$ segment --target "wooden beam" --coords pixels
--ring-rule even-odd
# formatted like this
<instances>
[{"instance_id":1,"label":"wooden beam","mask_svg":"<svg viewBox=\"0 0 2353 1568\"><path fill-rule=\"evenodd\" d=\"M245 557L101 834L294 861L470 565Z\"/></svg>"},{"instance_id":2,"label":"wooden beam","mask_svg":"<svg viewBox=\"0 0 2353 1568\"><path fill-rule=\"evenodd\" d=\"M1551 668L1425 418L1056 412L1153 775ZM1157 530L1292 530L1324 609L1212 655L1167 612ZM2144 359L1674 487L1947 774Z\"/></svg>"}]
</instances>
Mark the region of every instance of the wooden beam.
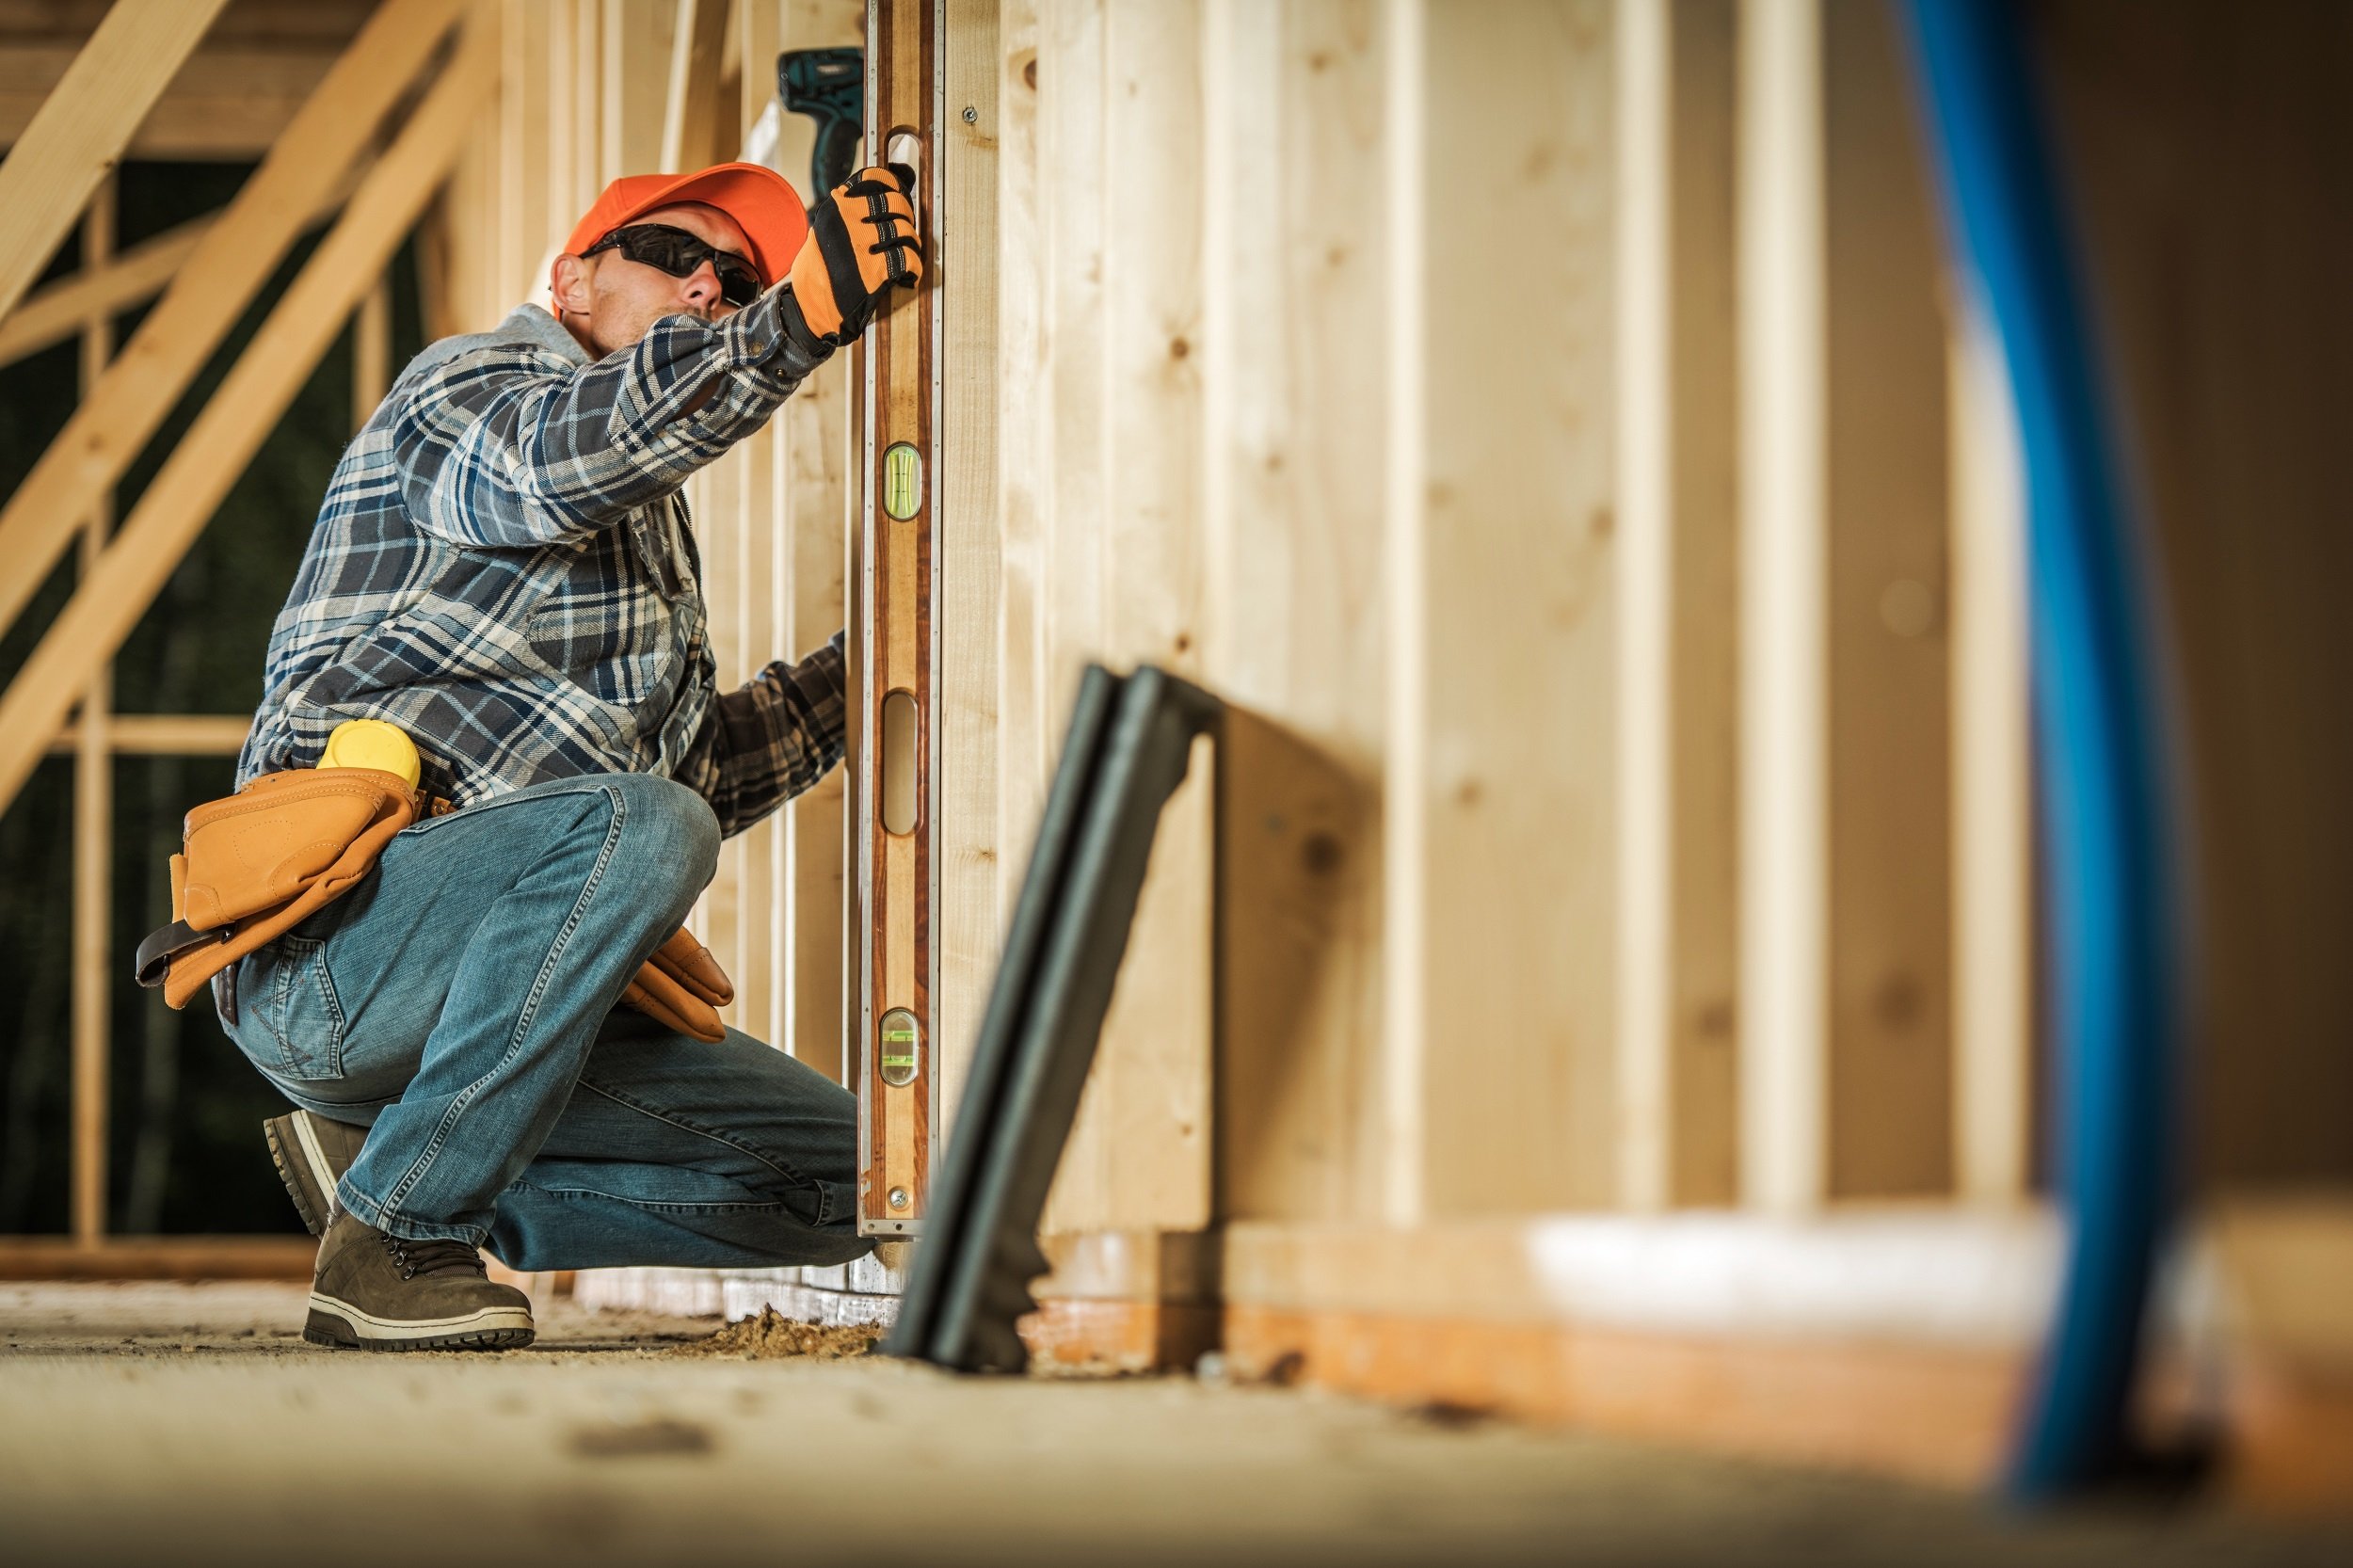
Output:
<instances>
[{"instance_id":1,"label":"wooden beam","mask_svg":"<svg viewBox=\"0 0 2353 1568\"><path fill-rule=\"evenodd\" d=\"M0 326L0 365L8 364L76 335L90 317L122 312L158 294L178 271L217 217L216 214L189 221L120 252L101 266L86 260L81 271L30 295Z\"/></svg>"},{"instance_id":2,"label":"wooden beam","mask_svg":"<svg viewBox=\"0 0 2353 1568\"><path fill-rule=\"evenodd\" d=\"M1740 567L1741 685L1741 1163L1743 1201L1781 1211L1803 1211L1820 1204L1828 1189L1828 877L1827 394L1820 0L1745 0L1740 16L1738 216L1742 309L1739 323L1742 536Z\"/></svg>"},{"instance_id":3,"label":"wooden beam","mask_svg":"<svg viewBox=\"0 0 2353 1568\"><path fill-rule=\"evenodd\" d=\"M474 116L497 83L496 26L479 19L392 147L384 153L151 486L95 570L87 578L0 702L0 810L13 799L90 671L120 646L310 374L324 348L388 262L475 130Z\"/></svg>"},{"instance_id":4,"label":"wooden beam","mask_svg":"<svg viewBox=\"0 0 2353 1568\"><path fill-rule=\"evenodd\" d=\"M1946 453L1947 331L1938 295L1943 258L1896 14L1883 5L1832 4L1822 8L1821 63L1827 559L1823 609L1828 686L1828 966L1817 982L1826 987L1829 1192L1835 1199L1941 1196L1951 1192L1953 1123L1949 619Z\"/></svg>"},{"instance_id":5,"label":"wooden beam","mask_svg":"<svg viewBox=\"0 0 2353 1568\"><path fill-rule=\"evenodd\" d=\"M938 264L940 418L941 641L937 701L940 717L938 901L936 915L939 985L934 1007L940 1066L939 1126L950 1128L997 964L1002 900L997 813L996 714L1000 561L997 496L999 385L997 381L999 7L995 0L943 0L942 89L945 111L936 126L939 218L928 228Z\"/></svg>"},{"instance_id":6,"label":"wooden beam","mask_svg":"<svg viewBox=\"0 0 2353 1568\"><path fill-rule=\"evenodd\" d=\"M1004 0L1000 8L998 341L999 655L997 707L998 853L1005 859L999 917L1005 919L1026 864L1050 775L1048 728L1053 703L1047 682L1045 517L1052 469L1040 456L1047 407L1047 232L1043 224L1039 74L1041 21L1037 0Z\"/></svg>"},{"instance_id":7,"label":"wooden beam","mask_svg":"<svg viewBox=\"0 0 2353 1568\"><path fill-rule=\"evenodd\" d=\"M363 297L352 322L354 340L352 398L352 423L356 433L372 417L389 390L391 376L391 288L389 276L380 276Z\"/></svg>"},{"instance_id":8,"label":"wooden beam","mask_svg":"<svg viewBox=\"0 0 2353 1568\"><path fill-rule=\"evenodd\" d=\"M675 30L671 10L683 0L603 0L600 25L601 163L606 179L657 170L663 149L671 46Z\"/></svg>"},{"instance_id":9,"label":"wooden beam","mask_svg":"<svg viewBox=\"0 0 2353 1568\"><path fill-rule=\"evenodd\" d=\"M1671 1105L1670 1198L1674 1204L1720 1207L1736 1202L1738 1187L1738 721L1737 268L1736 229L1737 0L1672 0L1669 256L1672 267L1670 368L1673 664L1669 698L1673 794L1669 947L1673 955L1669 1006Z\"/></svg>"},{"instance_id":10,"label":"wooden beam","mask_svg":"<svg viewBox=\"0 0 2353 1568\"><path fill-rule=\"evenodd\" d=\"M106 748L113 756L236 756L241 750L250 728L250 718L242 715L123 714L109 714L105 727ZM49 748L51 755L64 755L78 751L83 740L79 723L66 726Z\"/></svg>"},{"instance_id":11,"label":"wooden beam","mask_svg":"<svg viewBox=\"0 0 2353 1568\"><path fill-rule=\"evenodd\" d=\"M0 577L0 632L5 632L45 576L95 497L111 488L143 448L200 369L424 66L460 9L460 0L386 0L216 224L206 232L118 359L0 511L0 557L11 565Z\"/></svg>"},{"instance_id":12,"label":"wooden beam","mask_svg":"<svg viewBox=\"0 0 2353 1568\"><path fill-rule=\"evenodd\" d=\"M56 248L102 180L120 158L134 131L193 50L227 0L117 0L0 167L0 208L10 219L0 231L0 318L10 312Z\"/></svg>"},{"instance_id":13,"label":"wooden beam","mask_svg":"<svg viewBox=\"0 0 2353 1568\"><path fill-rule=\"evenodd\" d=\"M303 48L227 46L220 38L221 24L187 59L139 124L122 152L124 159L157 161L243 161L260 158L273 146L330 67L357 26L356 21L343 32L305 40ZM0 45L0 145L18 138L72 62L74 42L28 47Z\"/></svg>"},{"instance_id":14,"label":"wooden beam","mask_svg":"<svg viewBox=\"0 0 2353 1568\"><path fill-rule=\"evenodd\" d=\"M1619 1203L1638 1210L1664 1208L1670 1199L1673 1139L1672 1037L1673 808L1673 454L1672 18L1667 0L1649 0L1622 8L1617 40L1618 271L1622 280L1616 322L1620 561L1619 680L1618 984L1616 1184Z\"/></svg>"},{"instance_id":15,"label":"wooden beam","mask_svg":"<svg viewBox=\"0 0 2353 1568\"><path fill-rule=\"evenodd\" d=\"M777 651L792 658L820 646L845 625L845 523L851 503L846 432L851 386L849 356L843 355L816 371L778 413L782 535L788 542ZM813 1068L844 1082L844 926L845 770L838 770L785 808L787 840L778 890L786 914L777 985L783 1025L774 1040ZM863 5L854 0L803 0L785 8L779 48L856 45L864 37ZM774 163L791 178L804 180L815 127L807 116L793 115L781 127ZM773 96L774 82L763 79L760 87ZM719 91L715 61L712 91Z\"/></svg>"},{"instance_id":16,"label":"wooden beam","mask_svg":"<svg viewBox=\"0 0 2353 1568\"><path fill-rule=\"evenodd\" d=\"M185 1237L112 1238L88 1248L66 1237L0 1237L0 1280L20 1281L83 1279L308 1279L316 1264L317 1242L302 1237Z\"/></svg>"},{"instance_id":17,"label":"wooden beam","mask_svg":"<svg viewBox=\"0 0 2353 1568\"><path fill-rule=\"evenodd\" d=\"M1251 0L1213 0L1205 16L1202 385L1205 641L1211 685L1231 703L1217 743L1216 1149L1219 1219L1375 1219L1385 1168L1378 1121L1381 1042L1381 765L1385 718L1382 468L1364 456L1378 440L1392 373L1384 322L1389 272L1385 162L1392 129L1384 112L1388 41L1375 10L1352 0L1266 6Z\"/></svg>"},{"instance_id":18,"label":"wooden beam","mask_svg":"<svg viewBox=\"0 0 2353 1568\"><path fill-rule=\"evenodd\" d=\"M1385 60L1384 88L1385 248L1389 260L1384 312L1389 343L1383 431L1384 684L1386 700L1382 758L1382 1043L1376 1141L1384 1155L1378 1213L1390 1225L1417 1224L1426 1213L1426 1115L1421 1088L1427 1056L1426 880L1429 831L1421 798L1429 751L1428 613L1420 584L1427 547L1423 522L1430 472L1422 412L1429 331L1426 263L1429 92L1423 64L1430 31L1424 0L1392 0L1384 18Z\"/></svg>"},{"instance_id":19,"label":"wooden beam","mask_svg":"<svg viewBox=\"0 0 2353 1568\"><path fill-rule=\"evenodd\" d=\"M1421 967L1419 1013L1398 1022L1420 1034L1425 1203L1431 1219L1610 1204L1616 1196L1617 612L1614 109L1615 9L1596 0L1557 0L1545 6L1432 8L1421 51L1425 231L1418 236L1422 375L1406 378L1422 451L1424 483L1405 502L1419 537L1417 575L1392 562L1418 602L1417 744L1385 808L1419 817L1417 948L1390 959ZM1465 284L1494 262L1476 229L1443 215L1510 206L1543 308L1518 294Z\"/></svg>"},{"instance_id":20,"label":"wooden beam","mask_svg":"<svg viewBox=\"0 0 2353 1568\"><path fill-rule=\"evenodd\" d=\"M477 206L469 216L472 222L487 231L483 237L495 283L509 304L542 297L552 251L564 236L555 228L570 216L552 210L550 179L550 19L548 7L537 0L503 0L501 29L504 61L498 107L499 130L495 202L487 209Z\"/></svg>"},{"instance_id":21,"label":"wooden beam","mask_svg":"<svg viewBox=\"0 0 2353 1568\"><path fill-rule=\"evenodd\" d=\"M216 213L184 223L115 254L104 266L84 269L29 295L0 325L0 367L75 336L89 316L120 314L154 296L168 286L222 215ZM327 221L347 198L352 181L339 182L313 216L312 224Z\"/></svg>"},{"instance_id":22,"label":"wooden beam","mask_svg":"<svg viewBox=\"0 0 2353 1568\"><path fill-rule=\"evenodd\" d=\"M1998 341L1976 310L1957 311L1948 348L1953 586L1952 644L1954 1117L1955 1186L1965 1200L1993 1204L2023 1203L2031 1187L2034 902L2027 660L2025 494L2015 422Z\"/></svg>"},{"instance_id":23,"label":"wooden beam","mask_svg":"<svg viewBox=\"0 0 2353 1568\"><path fill-rule=\"evenodd\" d=\"M74 777L72 928L72 1222L76 1240L95 1246L106 1230L110 1014L109 958L114 827L113 760L107 741L112 698L112 664L103 664L83 690ZM86 267L102 270L112 257L116 226L117 184L110 174L93 194L83 221L83 257ZM85 321L81 345L81 386L86 390L102 378L114 344L111 323L103 312ZM94 504L83 534L82 570L86 578L102 556L113 514L110 495Z\"/></svg>"},{"instance_id":24,"label":"wooden beam","mask_svg":"<svg viewBox=\"0 0 2353 1568\"><path fill-rule=\"evenodd\" d=\"M206 47L309 51L325 50L330 57L356 33L377 0L233 0L206 34ZM103 19L112 0L0 0L0 49L79 45Z\"/></svg>"},{"instance_id":25,"label":"wooden beam","mask_svg":"<svg viewBox=\"0 0 2353 1568\"><path fill-rule=\"evenodd\" d=\"M780 484L789 459L779 420L733 449L740 483L736 495L736 571L717 590L734 600L745 677L777 656L795 657L804 650L784 645L781 570L789 552ZM732 840L738 876L742 968L735 970L737 1025L768 1042L783 1039L777 1009L783 968L781 946L790 917L780 886L789 817L779 811ZM782 40L781 8L772 3L744 8L738 17L747 51L755 57L774 58ZM741 101L730 104L728 111L745 121L759 113L759 101ZM647 51L648 69L664 68L664 57L659 51Z\"/></svg>"},{"instance_id":26,"label":"wooden beam","mask_svg":"<svg viewBox=\"0 0 2353 1568\"><path fill-rule=\"evenodd\" d=\"M1205 675L1207 606L1201 522L1202 406L1200 221L1208 200L1199 153L1204 136L1201 0L1114 0L1103 8L1104 74L1089 87L1102 97L1098 317L1102 382L1101 511L1094 521L1103 582L1092 648L1082 629L1063 648L1071 664L1104 656L1116 665L1148 662L1191 680ZM1094 1194L1120 1223L1188 1227L1208 1224L1211 1193L1213 773L1209 741L1196 741L1187 779L1163 806L1121 970L1104 1023L1089 1104L1107 1178ZM1083 524L1074 509L1058 511L1058 551Z\"/></svg>"},{"instance_id":27,"label":"wooden beam","mask_svg":"<svg viewBox=\"0 0 2353 1568\"><path fill-rule=\"evenodd\" d=\"M728 106L721 99L721 80L729 10L728 0L677 0L658 167L664 171L682 171L702 168L732 156L735 150L722 133L731 130ZM815 46L796 40L793 47Z\"/></svg>"}]
</instances>

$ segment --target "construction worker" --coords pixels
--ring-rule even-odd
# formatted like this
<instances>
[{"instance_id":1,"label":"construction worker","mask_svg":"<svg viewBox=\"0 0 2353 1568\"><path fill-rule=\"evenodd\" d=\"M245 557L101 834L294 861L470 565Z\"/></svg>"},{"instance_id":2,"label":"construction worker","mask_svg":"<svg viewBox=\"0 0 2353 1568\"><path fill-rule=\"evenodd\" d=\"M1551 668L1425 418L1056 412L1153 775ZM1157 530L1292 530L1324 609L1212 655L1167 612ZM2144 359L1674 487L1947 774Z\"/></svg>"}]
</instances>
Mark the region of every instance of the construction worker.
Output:
<instances>
[{"instance_id":1,"label":"construction worker","mask_svg":"<svg viewBox=\"0 0 2353 1568\"><path fill-rule=\"evenodd\" d=\"M408 366L341 460L268 650L265 694L239 762L239 779L319 764L329 735L345 720L382 720L414 742L423 792L456 808L399 831L358 888L234 965L215 990L225 1028L296 1110L268 1125L273 1156L321 1245L305 1337L321 1344L375 1348L505 1348L533 1338L529 1298L486 1277L479 1248L523 1271L645 1264L712 1267L844 1263L870 1249L855 1233L854 1096L818 1073L735 1030L712 1045L616 1002L712 877L719 844L816 782L844 752L843 639L717 691L696 549L681 489L690 475L761 427L815 367L858 334L893 284L913 286L922 263L904 173L868 168L808 211L778 174L737 163L681 176L626 177L605 189L551 265L549 308L523 304L490 332L437 342Z\"/></svg>"}]
</instances>

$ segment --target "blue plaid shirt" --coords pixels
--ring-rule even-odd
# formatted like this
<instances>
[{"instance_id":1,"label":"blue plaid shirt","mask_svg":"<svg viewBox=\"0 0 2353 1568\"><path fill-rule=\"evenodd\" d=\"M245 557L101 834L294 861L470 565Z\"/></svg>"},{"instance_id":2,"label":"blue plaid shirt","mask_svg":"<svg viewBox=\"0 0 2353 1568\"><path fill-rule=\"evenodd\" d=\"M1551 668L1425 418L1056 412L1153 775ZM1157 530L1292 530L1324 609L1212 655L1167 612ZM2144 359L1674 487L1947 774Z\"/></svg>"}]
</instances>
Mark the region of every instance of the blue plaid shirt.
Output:
<instances>
[{"instance_id":1,"label":"blue plaid shirt","mask_svg":"<svg viewBox=\"0 0 2353 1568\"><path fill-rule=\"evenodd\" d=\"M717 325L665 317L634 348L595 361L548 312L526 304L489 333L443 340L413 360L339 462L296 582L269 639L264 696L239 760L238 786L264 773L315 764L334 726L362 716L394 723L419 744L426 789L460 806L545 780L601 772L647 772L675 778L709 799L726 833L737 833L818 780L842 755L846 692L840 636L796 664L773 662L737 691L718 693L696 550L680 488L691 474L760 428L815 365L785 338L773 292Z\"/></svg>"}]
</instances>

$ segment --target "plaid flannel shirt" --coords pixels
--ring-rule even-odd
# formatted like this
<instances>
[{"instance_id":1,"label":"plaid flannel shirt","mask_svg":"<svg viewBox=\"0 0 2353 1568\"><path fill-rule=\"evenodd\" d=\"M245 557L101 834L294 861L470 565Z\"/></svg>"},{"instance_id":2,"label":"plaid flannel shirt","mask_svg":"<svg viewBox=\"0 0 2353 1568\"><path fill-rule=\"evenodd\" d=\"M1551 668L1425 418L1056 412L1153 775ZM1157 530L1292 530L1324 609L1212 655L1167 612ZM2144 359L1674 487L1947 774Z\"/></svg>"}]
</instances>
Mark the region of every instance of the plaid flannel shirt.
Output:
<instances>
[{"instance_id":1,"label":"plaid flannel shirt","mask_svg":"<svg viewBox=\"0 0 2353 1568\"><path fill-rule=\"evenodd\" d=\"M491 332L436 343L411 363L339 462L292 592L271 632L264 699L239 760L238 785L267 772L315 764L334 726L362 716L394 723L419 744L425 788L461 806L540 781L601 772L646 772L675 778L709 799L726 834L737 833L818 780L844 751L845 685L841 637L797 664L773 662L737 691L717 693L696 554L680 489L689 475L760 427L816 364L790 344L772 292L717 325L665 317L633 349L595 361L549 313L526 304Z\"/></svg>"}]
</instances>

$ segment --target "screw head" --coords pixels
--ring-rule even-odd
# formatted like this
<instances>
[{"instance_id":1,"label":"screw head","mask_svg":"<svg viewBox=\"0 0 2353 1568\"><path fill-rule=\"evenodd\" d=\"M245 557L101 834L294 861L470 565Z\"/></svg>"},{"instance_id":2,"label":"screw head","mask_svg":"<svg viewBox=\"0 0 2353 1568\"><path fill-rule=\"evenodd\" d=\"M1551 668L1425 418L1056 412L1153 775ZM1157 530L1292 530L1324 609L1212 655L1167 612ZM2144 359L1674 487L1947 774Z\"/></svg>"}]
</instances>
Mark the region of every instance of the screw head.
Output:
<instances>
[{"instance_id":1,"label":"screw head","mask_svg":"<svg viewBox=\"0 0 2353 1568\"><path fill-rule=\"evenodd\" d=\"M904 1187L894 1187L889 1190L888 1200L890 1208L894 1209L905 1209L910 1202L910 1194Z\"/></svg>"},{"instance_id":2,"label":"screw head","mask_svg":"<svg viewBox=\"0 0 2353 1568\"><path fill-rule=\"evenodd\" d=\"M976 106L967 105L962 111L962 119L968 125L977 123L978 115Z\"/></svg>"}]
</instances>

